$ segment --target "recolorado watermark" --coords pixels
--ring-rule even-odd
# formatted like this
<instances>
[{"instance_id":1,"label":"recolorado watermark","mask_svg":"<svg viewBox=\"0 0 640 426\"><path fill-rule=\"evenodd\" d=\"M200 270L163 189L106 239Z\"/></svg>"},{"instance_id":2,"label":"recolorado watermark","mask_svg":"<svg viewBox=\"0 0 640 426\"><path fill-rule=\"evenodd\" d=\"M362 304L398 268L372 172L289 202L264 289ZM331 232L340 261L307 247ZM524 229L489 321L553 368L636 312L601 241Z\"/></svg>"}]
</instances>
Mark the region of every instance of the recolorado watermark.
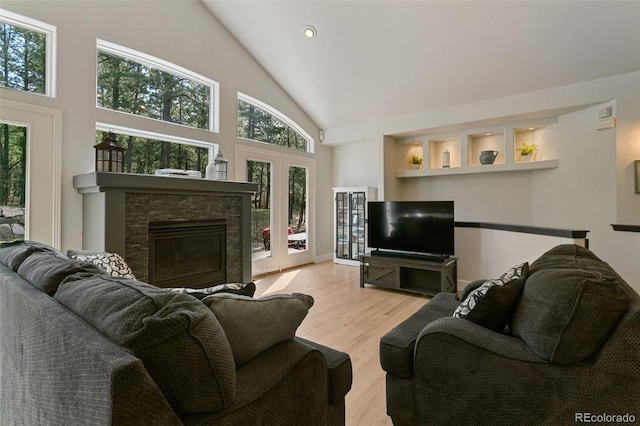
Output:
<instances>
[{"instance_id":1,"label":"recolorado watermark","mask_svg":"<svg viewBox=\"0 0 640 426\"><path fill-rule=\"evenodd\" d=\"M605 413L599 414L584 412L576 412L574 416L574 422L577 423L635 423L636 419L635 415L629 413L621 414L609 414Z\"/></svg>"}]
</instances>

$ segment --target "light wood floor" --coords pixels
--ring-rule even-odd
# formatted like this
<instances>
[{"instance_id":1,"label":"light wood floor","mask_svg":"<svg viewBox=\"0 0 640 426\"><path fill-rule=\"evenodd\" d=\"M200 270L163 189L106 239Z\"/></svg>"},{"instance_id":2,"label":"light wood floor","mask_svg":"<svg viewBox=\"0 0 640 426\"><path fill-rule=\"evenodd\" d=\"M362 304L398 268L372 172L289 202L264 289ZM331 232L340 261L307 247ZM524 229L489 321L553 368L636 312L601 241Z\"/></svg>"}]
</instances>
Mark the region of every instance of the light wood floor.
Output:
<instances>
[{"instance_id":1,"label":"light wood floor","mask_svg":"<svg viewBox=\"0 0 640 426\"><path fill-rule=\"evenodd\" d=\"M427 297L389 290L371 286L359 287L359 267L323 262L272 274L256 277L256 297L270 294L299 292L311 295L316 301L298 330L297 335L350 354L353 367L353 386L346 398L346 426L392 425L391 419L386 415L385 376L379 362L379 344L381 337L429 301Z\"/></svg>"}]
</instances>

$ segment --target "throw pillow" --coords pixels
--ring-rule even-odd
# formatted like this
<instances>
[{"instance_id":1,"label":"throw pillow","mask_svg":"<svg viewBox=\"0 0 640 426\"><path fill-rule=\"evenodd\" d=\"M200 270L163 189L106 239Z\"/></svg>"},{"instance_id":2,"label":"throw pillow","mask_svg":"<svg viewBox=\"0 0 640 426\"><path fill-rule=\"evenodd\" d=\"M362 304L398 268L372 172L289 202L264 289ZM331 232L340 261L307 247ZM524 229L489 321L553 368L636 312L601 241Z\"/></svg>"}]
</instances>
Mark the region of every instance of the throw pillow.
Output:
<instances>
[{"instance_id":1,"label":"throw pillow","mask_svg":"<svg viewBox=\"0 0 640 426\"><path fill-rule=\"evenodd\" d=\"M136 279L132 271L122 257L116 253L102 252L85 252L85 254L79 254L83 252L68 251L68 256L73 259L92 263L98 266L112 276Z\"/></svg>"},{"instance_id":2,"label":"throw pillow","mask_svg":"<svg viewBox=\"0 0 640 426\"><path fill-rule=\"evenodd\" d=\"M454 311L453 316L466 319L497 332L502 331L509 321L520 297L521 292L528 275L529 264L525 262L512 268L506 272L498 279L491 279L486 281L467 296Z\"/></svg>"},{"instance_id":3,"label":"throw pillow","mask_svg":"<svg viewBox=\"0 0 640 426\"><path fill-rule=\"evenodd\" d=\"M223 409L234 400L236 393L235 367L232 354L223 329L212 313L199 301L185 294L173 293L146 283L105 274L90 277L70 276L60 286L54 297L61 305L73 312L106 336L129 350L139 358L173 409L179 413L191 413L208 412Z\"/></svg>"},{"instance_id":4,"label":"throw pillow","mask_svg":"<svg viewBox=\"0 0 640 426\"><path fill-rule=\"evenodd\" d=\"M296 293L289 295L272 295L257 299L238 295L221 293L206 297L202 301L215 315L225 332L237 367L242 366L259 354L276 344L293 338L297 329L313 305L313 297L304 294Z\"/></svg>"},{"instance_id":5,"label":"throw pillow","mask_svg":"<svg viewBox=\"0 0 640 426\"><path fill-rule=\"evenodd\" d=\"M195 297L201 300L208 296L219 293L228 293L241 295L251 297L255 294L256 287L254 282L250 282L246 284L234 283L222 284L207 288L169 288L168 290L180 293L185 293Z\"/></svg>"},{"instance_id":6,"label":"throw pillow","mask_svg":"<svg viewBox=\"0 0 640 426\"><path fill-rule=\"evenodd\" d=\"M459 297L456 293L455 299L460 301L464 301L472 291L476 290L479 287L486 282L486 279L482 279L478 280L475 280L470 283L464 288Z\"/></svg>"},{"instance_id":7,"label":"throw pillow","mask_svg":"<svg viewBox=\"0 0 640 426\"><path fill-rule=\"evenodd\" d=\"M534 262L536 269L528 279L510 325L513 335L521 338L536 355L550 362L569 363L586 359L598 351L607 340L628 308L631 302L631 298L622 278L604 262L587 256L547 253Z\"/></svg>"}]
</instances>

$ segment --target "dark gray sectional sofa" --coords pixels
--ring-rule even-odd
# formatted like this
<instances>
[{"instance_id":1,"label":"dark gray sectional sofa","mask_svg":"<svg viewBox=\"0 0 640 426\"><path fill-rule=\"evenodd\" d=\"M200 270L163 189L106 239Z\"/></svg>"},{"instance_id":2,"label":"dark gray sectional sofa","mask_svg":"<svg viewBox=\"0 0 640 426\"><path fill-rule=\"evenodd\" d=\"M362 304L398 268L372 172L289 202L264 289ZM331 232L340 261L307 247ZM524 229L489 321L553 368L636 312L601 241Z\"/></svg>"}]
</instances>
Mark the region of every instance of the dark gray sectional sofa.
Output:
<instances>
[{"instance_id":1,"label":"dark gray sectional sofa","mask_svg":"<svg viewBox=\"0 0 640 426\"><path fill-rule=\"evenodd\" d=\"M631 418L640 421L640 296L612 269L589 250L575 245L561 245L549 251L531 264L522 286L505 317L503 329L492 331L485 318L469 319L451 317L461 303L454 294L440 293L412 316L385 335L380 341L380 358L382 367L386 372L387 411L395 425L551 425L583 423L628 423ZM505 300L495 301L488 312L497 312ZM477 289L485 280L470 283L469 290Z\"/></svg>"},{"instance_id":2,"label":"dark gray sectional sofa","mask_svg":"<svg viewBox=\"0 0 640 426\"><path fill-rule=\"evenodd\" d=\"M345 422L344 400L352 381L351 362L347 354L298 338L279 342L237 369L224 332L213 313L199 300L187 294L172 292L130 279L111 277L95 266L72 260L50 247L34 242L0 246L0 425L223 425L272 424L337 425Z\"/></svg>"}]
</instances>

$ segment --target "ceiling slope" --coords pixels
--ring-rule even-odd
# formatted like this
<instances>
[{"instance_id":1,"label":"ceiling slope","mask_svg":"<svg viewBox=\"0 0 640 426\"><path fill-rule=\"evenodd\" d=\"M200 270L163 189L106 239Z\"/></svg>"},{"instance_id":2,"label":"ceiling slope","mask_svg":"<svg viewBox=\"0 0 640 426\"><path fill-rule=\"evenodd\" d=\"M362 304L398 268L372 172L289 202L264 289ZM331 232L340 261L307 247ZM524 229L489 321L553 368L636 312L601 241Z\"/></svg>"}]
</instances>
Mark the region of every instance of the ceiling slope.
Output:
<instances>
[{"instance_id":1,"label":"ceiling slope","mask_svg":"<svg viewBox=\"0 0 640 426\"><path fill-rule=\"evenodd\" d=\"M321 128L327 129L354 125L551 88L640 70L640 1L302 1L223 1L201 0L213 14ZM300 35L305 25L313 25L317 30L316 38L308 39Z\"/></svg>"}]
</instances>

